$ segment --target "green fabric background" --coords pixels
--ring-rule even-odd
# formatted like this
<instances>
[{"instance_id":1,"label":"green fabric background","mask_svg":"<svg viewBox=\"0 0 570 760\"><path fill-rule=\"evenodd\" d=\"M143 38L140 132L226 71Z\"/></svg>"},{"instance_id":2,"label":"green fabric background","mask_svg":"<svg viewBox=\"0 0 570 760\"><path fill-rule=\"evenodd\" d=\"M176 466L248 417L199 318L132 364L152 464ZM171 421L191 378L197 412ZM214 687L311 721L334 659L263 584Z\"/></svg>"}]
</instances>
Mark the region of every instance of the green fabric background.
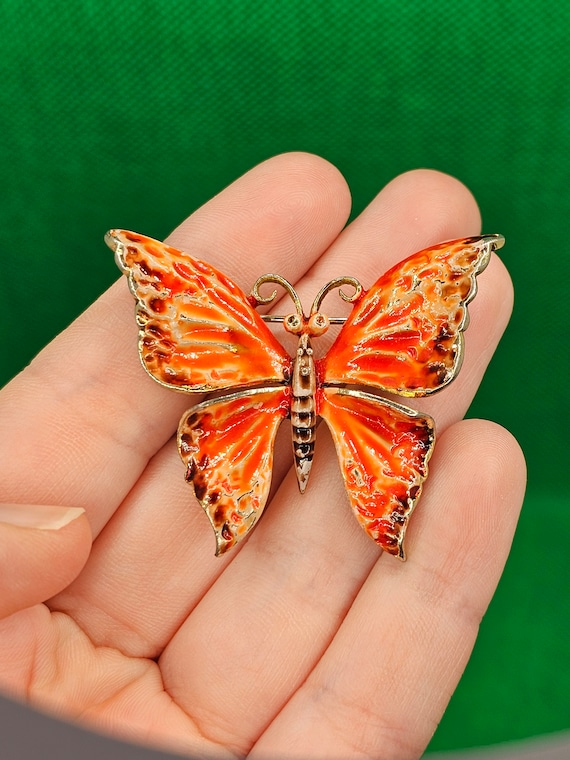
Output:
<instances>
[{"instance_id":1,"label":"green fabric background","mask_svg":"<svg viewBox=\"0 0 570 760\"><path fill-rule=\"evenodd\" d=\"M508 240L502 254L515 282L517 300L514 318L470 413L499 421L513 431L523 445L529 465L529 487L521 522L503 580L482 627L473 658L430 747L439 750L516 739L569 727L569 679L568 538L570 534L567 449L569 353L568 328L570 124L570 3L535 0L359 0L222 1L128 0L2 0L0 7L0 220L2 285L0 383L7 380L118 276L112 257L101 239L107 228L118 225L161 238L186 215L255 163L281 151L306 149L335 162L352 186L356 214L394 174L425 165L455 174L471 188L481 204L485 232L502 232Z\"/></svg>"}]
</instances>

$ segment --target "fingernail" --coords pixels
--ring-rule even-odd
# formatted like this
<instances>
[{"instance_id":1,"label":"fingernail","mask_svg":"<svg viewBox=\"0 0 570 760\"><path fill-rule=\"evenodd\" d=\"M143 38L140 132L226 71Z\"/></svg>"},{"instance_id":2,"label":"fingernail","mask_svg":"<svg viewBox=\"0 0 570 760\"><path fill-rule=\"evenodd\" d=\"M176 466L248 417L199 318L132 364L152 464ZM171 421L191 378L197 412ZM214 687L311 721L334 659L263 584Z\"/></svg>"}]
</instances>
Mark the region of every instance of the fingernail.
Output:
<instances>
[{"instance_id":1,"label":"fingernail","mask_svg":"<svg viewBox=\"0 0 570 760\"><path fill-rule=\"evenodd\" d=\"M0 522L14 526L52 530L60 529L77 518L85 512L84 508L37 505L0 504Z\"/></svg>"}]
</instances>

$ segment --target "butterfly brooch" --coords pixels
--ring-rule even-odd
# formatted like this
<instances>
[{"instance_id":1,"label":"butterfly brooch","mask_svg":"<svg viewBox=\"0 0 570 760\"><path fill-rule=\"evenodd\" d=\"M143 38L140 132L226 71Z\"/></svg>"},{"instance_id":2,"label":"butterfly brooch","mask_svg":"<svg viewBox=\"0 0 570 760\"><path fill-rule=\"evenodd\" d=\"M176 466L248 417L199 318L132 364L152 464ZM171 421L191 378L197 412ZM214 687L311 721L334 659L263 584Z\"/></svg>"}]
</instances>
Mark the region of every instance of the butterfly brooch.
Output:
<instances>
[{"instance_id":1,"label":"butterfly brooch","mask_svg":"<svg viewBox=\"0 0 570 760\"><path fill-rule=\"evenodd\" d=\"M313 457L317 417L324 419L332 434L351 508L360 525L383 550L405 559L403 543L408 521L421 492L436 437L432 418L379 395L376 391L407 397L426 396L444 388L459 372L463 354L463 333L468 323L467 305L476 293L476 277L487 265L492 251L504 244L502 235L473 237L443 243L415 253L389 270L366 292L354 277L339 277L320 289L307 317L292 285L279 275L267 274L257 279L249 296L216 268L168 245L131 231L111 230L106 237L135 297L141 362L152 378L166 387L190 393L218 393L185 412L178 428L178 448L191 484L216 533L216 556L225 552L248 535L261 517L270 491L275 437L280 423L288 416L291 421L294 462L300 492L306 491ZM291 298L296 310L284 316L260 315L255 308L276 299L277 290L264 297L258 290L267 283L279 284ZM320 309L324 297L336 287L344 300L354 304L348 318L330 318ZM343 324L327 355L317 359L310 341L326 332L332 322ZM299 340L292 358L267 325L277 321Z\"/></svg>"}]
</instances>

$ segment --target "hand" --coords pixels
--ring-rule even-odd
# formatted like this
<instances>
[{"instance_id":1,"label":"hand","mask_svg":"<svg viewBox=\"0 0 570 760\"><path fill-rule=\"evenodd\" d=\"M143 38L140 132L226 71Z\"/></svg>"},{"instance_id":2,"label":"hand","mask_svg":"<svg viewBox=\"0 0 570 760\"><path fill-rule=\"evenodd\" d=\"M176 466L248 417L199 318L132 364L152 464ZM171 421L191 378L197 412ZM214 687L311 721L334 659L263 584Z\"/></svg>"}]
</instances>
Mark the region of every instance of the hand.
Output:
<instances>
[{"instance_id":1,"label":"hand","mask_svg":"<svg viewBox=\"0 0 570 760\"><path fill-rule=\"evenodd\" d=\"M188 484L172 437L181 413L195 401L157 385L143 372L137 354L134 303L123 277L0 393L0 501L19 507L0 506L0 686L8 693L61 716L133 741L206 757L417 758L422 754L464 669L509 550L524 489L524 464L518 445L505 430L487 421L462 420L509 317L512 301L509 277L496 255L479 280L479 295L471 305L464 368L450 387L416 405L436 418L438 440L425 489L406 536L407 563L382 554L351 515L332 444L322 426L308 492L300 497L291 464L290 441L277 441L274 495L259 526L245 543L221 558L214 558L214 535ZM432 171L409 172L391 182L356 220L343 230L349 211L349 191L337 171L322 159L291 153L260 164L186 220L168 241L217 266L247 290L260 274L275 271L292 281L309 304L320 286L337 275L352 274L368 286L391 265L429 244L479 233L479 214L471 194L455 179Z\"/></svg>"}]
</instances>

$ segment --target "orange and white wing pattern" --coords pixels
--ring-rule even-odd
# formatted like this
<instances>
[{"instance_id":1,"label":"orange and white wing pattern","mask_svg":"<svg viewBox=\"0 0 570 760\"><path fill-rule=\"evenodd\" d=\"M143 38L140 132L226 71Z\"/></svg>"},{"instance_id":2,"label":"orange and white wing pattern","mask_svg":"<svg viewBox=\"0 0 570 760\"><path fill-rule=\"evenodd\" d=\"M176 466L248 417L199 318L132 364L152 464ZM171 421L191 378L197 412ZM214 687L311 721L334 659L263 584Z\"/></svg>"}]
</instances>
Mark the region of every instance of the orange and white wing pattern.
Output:
<instances>
[{"instance_id":1,"label":"orange and white wing pattern","mask_svg":"<svg viewBox=\"0 0 570 760\"><path fill-rule=\"evenodd\" d=\"M427 476L427 464L435 444L434 423L430 417L367 393L340 388L322 388L318 397L318 410L330 429L336 448L351 507L358 521L371 538L388 553L405 559L403 543L408 521L421 492L423 482Z\"/></svg>"},{"instance_id":2,"label":"orange and white wing pattern","mask_svg":"<svg viewBox=\"0 0 570 760\"><path fill-rule=\"evenodd\" d=\"M276 433L281 421L288 416L290 405L290 389L286 386L248 390L198 404L184 415L179 426L178 441L180 454L187 468L186 479L193 484L197 498L208 516L216 534L216 557L239 542L252 530L262 513L269 494L273 464L273 450Z\"/></svg>"},{"instance_id":3,"label":"orange and white wing pattern","mask_svg":"<svg viewBox=\"0 0 570 760\"><path fill-rule=\"evenodd\" d=\"M106 242L115 252L118 265L128 277L130 289L137 301L136 319L139 326L139 351L143 365L149 374L161 384L190 392L205 391L271 382L284 382L290 374L291 359L249 302L247 297L231 280L211 266L172 247L142 235L122 230L111 230L106 237Z\"/></svg>"},{"instance_id":4,"label":"orange and white wing pattern","mask_svg":"<svg viewBox=\"0 0 570 760\"><path fill-rule=\"evenodd\" d=\"M460 368L463 352L463 332L468 324L467 304L476 294L476 277L488 264L492 251L502 246L504 239L499 234L457 240L437 245L414 254L388 271L359 299L326 357L320 361L320 374L324 383L365 384L404 396L423 396L439 390L455 377Z\"/></svg>"}]
</instances>

